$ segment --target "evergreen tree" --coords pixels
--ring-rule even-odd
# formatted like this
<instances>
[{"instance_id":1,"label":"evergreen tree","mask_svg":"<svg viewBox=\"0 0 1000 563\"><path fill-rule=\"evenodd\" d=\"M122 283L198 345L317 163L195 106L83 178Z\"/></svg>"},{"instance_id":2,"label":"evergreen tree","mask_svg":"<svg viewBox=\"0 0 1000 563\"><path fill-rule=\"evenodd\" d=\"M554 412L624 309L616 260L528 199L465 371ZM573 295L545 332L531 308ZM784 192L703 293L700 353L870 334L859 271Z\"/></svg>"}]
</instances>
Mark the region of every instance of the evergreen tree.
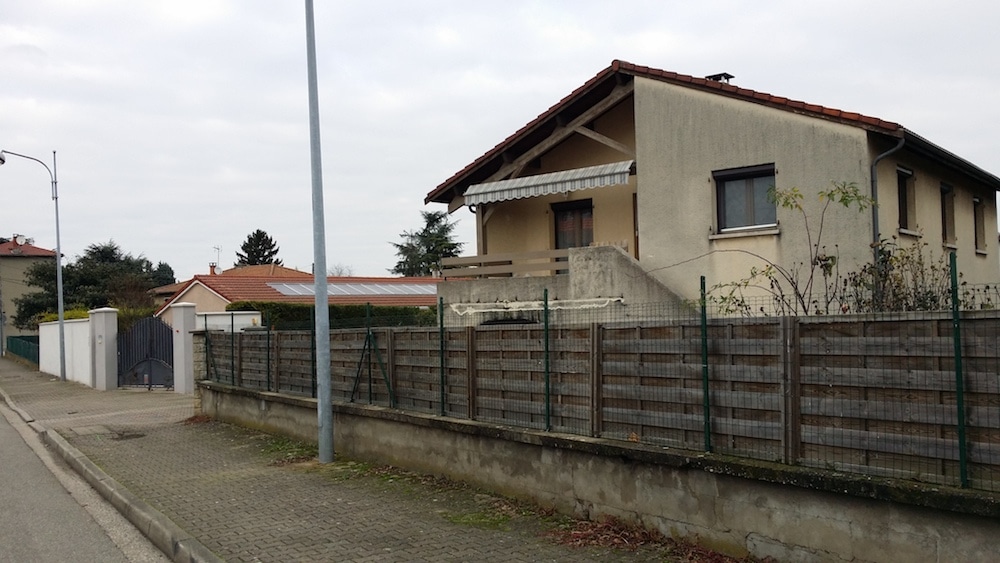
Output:
<instances>
[{"instance_id":1,"label":"evergreen tree","mask_svg":"<svg viewBox=\"0 0 1000 563\"><path fill-rule=\"evenodd\" d=\"M159 262L155 268L151 271L151 277L155 287L159 287L176 283L175 273L171 267L166 262Z\"/></svg>"},{"instance_id":2,"label":"evergreen tree","mask_svg":"<svg viewBox=\"0 0 1000 563\"><path fill-rule=\"evenodd\" d=\"M151 262L142 255L136 256L123 252L113 241L103 243L90 245L75 262L64 265L63 274L64 298L67 309L77 308L90 309L111 306L121 309L133 309L152 308L154 304L148 289L174 282L173 269L162 261L154 268ZM25 271L25 284L42 290L27 294L15 300L16 313L13 319L15 326L24 329L33 328L40 314L57 311L56 262L36 262Z\"/></svg>"},{"instance_id":3,"label":"evergreen tree","mask_svg":"<svg viewBox=\"0 0 1000 563\"><path fill-rule=\"evenodd\" d=\"M390 272L404 276L429 276L439 269L441 258L457 257L464 243L454 241L453 233L456 223L448 221L446 212L442 211L431 212L421 211L425 224L421 230L416 232L408 231L401 234L402 243L392 243L397 249L398 262Z\"/></svg>"},{"instance_id":4,"label":"evergreen tree","mask_svg":"<svg viewBox=\"0 0 1000 563\"><path fill-rule=\"evenodd\" d=\"M257 229L247 237L246 241L241 246L241 252L237 252L237 262L233 265L237 267L267 264L281 265L282 261L276 258L279 248L271 237L263 230Z\"/></svg>"}]
</instances>

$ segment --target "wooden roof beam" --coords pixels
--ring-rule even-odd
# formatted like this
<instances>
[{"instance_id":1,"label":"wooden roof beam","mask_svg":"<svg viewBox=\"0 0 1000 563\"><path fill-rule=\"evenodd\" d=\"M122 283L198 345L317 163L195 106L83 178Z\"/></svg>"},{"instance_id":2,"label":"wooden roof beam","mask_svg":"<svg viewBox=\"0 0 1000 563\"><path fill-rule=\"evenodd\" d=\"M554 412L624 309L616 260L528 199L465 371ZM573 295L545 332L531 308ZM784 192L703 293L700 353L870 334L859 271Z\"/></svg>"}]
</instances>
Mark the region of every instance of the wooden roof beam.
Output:
<instances>
[{"instance_id":1,"label":"wooden roof beam","mask_svg":"<svg viewBox=\"0 0 1000 563\"><path fill-rule=\"evenodd\" d=\"M635 153L633 149L622 143L599 133L588 127L578 127L573 131L620 152L628 156L633 159L635 158Z\"/></svg>"},{"instance_id":2,"label":"wooden roof beam","mask_svg":"<svg viewBox=\"0 0 1000 563\"><path fill-rule=\"evenodd\" d=\"M512 174L519 173L532 160L541 156L575 133L577 129L581 128L609 110L633 93L634 87L634 82L630 80L627 84L616 86L608 96L571 121L565 126L556 128L550 136L509 163L504 164L499 170L487 178L484 182L489 182L516 177Z\"/></svg>"}]
</instances>

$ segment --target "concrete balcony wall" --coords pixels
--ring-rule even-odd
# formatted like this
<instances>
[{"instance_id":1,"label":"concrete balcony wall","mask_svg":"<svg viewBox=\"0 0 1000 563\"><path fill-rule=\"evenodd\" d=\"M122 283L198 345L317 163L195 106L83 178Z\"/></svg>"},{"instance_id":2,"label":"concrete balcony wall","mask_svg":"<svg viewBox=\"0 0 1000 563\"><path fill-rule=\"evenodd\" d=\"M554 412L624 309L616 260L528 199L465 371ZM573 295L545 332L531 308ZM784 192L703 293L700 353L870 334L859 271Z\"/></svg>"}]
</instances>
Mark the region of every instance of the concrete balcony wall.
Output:
<instances>
[{"instance_id":1,"label":"concrete balcony wall","mask_svg":"<svg viewBox=\"0 0 1000 563\"><path fill-rule=\"evenodd\" d=\"M472 326L488 322L540 322L544 292L547 290L552 322L570 321L573 308L586 308L588 321L620 319L630 315L629 308L650 303L665 305L682 313L691 309L686 301L643 270L640 263L620 248L613 246L570 248L566 273L537 276L518 276L444 281L438 284L438 294L445 303L445 326Z\"/></svg>"}]
</instances>

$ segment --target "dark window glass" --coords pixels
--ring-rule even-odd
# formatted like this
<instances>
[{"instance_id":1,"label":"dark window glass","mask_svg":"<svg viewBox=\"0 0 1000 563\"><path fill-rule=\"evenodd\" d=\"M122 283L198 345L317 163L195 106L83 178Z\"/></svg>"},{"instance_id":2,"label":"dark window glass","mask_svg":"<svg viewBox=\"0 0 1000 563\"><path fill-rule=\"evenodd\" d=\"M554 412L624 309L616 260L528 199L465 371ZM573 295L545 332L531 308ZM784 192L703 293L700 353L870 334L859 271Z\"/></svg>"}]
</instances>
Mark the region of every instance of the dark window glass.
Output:
<instances>
[{"instance_id":1,"label":"dark window glass","mask_svg":"<svg viewBox=\"0 0 1000 563\"><path fill-rule=\"evenodd\" d=\"M591 200L581 200L564 204L554 204L555 222L556 235L555 240L557 249L561 249L588 246L593 242L593 214Z\"/></svg>"},{"instance_id":2,"label":"dark window glass","mask_svg":"<svg viewBox=\"0 0 1000 563\"><path fill-rule=\"evenodd\" d=\"M716 178L718 206L718 221L720 230L776 224L776 207L769 193L775 185L774 165L765 165L740 169L736 169L716 172L712 175Z\"/></svg>"},{"instance_id":3,"label":"dark window glass","mask_svg":"<svg viewBox=\"0 0 1000 563\"><path fill-rule=\"evenodd\" d=\"M975 246L976 250L985 251L986 247L985 211L985 205L982 199L978 197L973 197L974 213Z\"/></svg>"},{"instance_id":4,"label":"dark window glass","mask_svg":"<svg viewBox=\"0 0 1000 563\"><path fill-rule=\"evenodd\" d=\"M899 168L897 171L897 183L898 203L899 229L911 229L916 227L915 218L915 212L913 194L914 177L912 172Z\"/></svg>"}]
</instances>

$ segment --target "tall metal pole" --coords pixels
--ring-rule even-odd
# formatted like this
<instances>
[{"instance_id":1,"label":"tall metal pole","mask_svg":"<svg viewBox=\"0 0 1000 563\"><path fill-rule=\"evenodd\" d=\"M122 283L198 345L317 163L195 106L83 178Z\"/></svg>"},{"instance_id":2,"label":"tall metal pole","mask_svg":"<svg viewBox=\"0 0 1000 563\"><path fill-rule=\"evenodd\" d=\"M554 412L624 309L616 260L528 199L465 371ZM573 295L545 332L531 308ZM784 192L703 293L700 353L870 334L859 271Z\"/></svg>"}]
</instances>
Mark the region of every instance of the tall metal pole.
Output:
<instances>
[{"instance_id":1,"label":"tall metal pole","mask_svg":"<svg viewBox=\"0 0 1000 563\"><path fill-rule=\"evenodd\" d=\"M309 103L311 160L314 264L315 323L316 365L319 463L331 463L334 458L333 427L330 368L330 339L328 293L326 271L325 229L318 98L313 5L312 0L305 0Z\"/></svg>"},{"instance_id":2,"label":"tall metal pole","mask_svg":"<svg viewBox=\"0 0 1000 563\"><path fill-rule=\"evenodd\" d=\"M51 183L51 194L55 209L56 245L56 260L57 300L60 368L60 377L62 381L66 381L66 364L64 318L64 298L62 269L62 261L58 199L56 167L56 151L53 149L53 164L51 168L40 159L6 150L0 150L0 165L5 163L4 155L8 154L34 161L43 166L50 175Z\"/></svg>"},{"instance_id":3,"label":"tall metal pole","mask_svg":"<svg viewBox=\"0 0 1000 563\"><path fill-rule=\"evenodd\" d=\"M55 211L56 241L56 251L57 267L56 271L57 287L57 302L58 324L60 359L60 377L62 381L66 381L66 364L65 341L64 318L64 300L63 277L58 197L56 163L56 151L53 149L53 167L51 172L52 194Z\"/></svg>"}]
</instances>

